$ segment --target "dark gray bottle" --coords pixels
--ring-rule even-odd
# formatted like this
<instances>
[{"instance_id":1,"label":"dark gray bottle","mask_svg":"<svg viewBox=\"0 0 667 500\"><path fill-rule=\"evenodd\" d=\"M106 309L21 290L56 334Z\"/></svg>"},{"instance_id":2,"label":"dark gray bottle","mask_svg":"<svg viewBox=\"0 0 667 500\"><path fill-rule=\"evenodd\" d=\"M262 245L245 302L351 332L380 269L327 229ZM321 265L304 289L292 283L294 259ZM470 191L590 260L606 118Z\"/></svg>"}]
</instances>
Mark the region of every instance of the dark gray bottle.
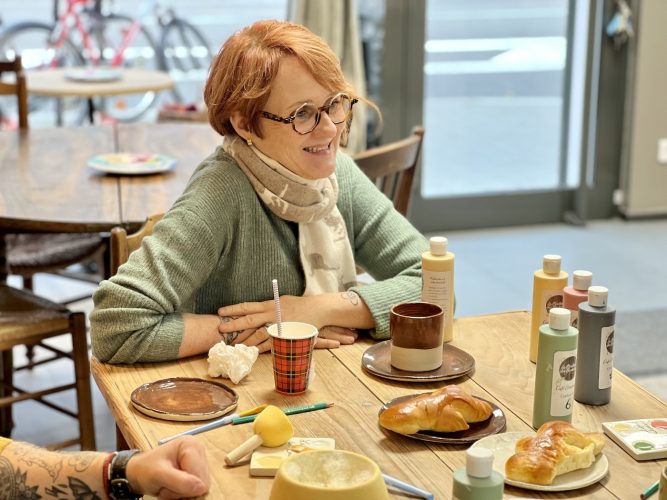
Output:
<instances>
[{"instance_id":1,"label":"dark gray bottle","mask_svg":"<svg viewBox=\"0 0 667 500\"><path fill-rule=\"evenodd\" d=\"M613 365L613 355L615 320L615 309L607 305L608 295L608 289L601 286L590 286L588 290L588 301L579 304L579 310L578 327L579 331L578 344L578 360L576 370L575 390L574 397L580 403L592 405L603 405L610 402Z\"/></svg>"}]
</instances>

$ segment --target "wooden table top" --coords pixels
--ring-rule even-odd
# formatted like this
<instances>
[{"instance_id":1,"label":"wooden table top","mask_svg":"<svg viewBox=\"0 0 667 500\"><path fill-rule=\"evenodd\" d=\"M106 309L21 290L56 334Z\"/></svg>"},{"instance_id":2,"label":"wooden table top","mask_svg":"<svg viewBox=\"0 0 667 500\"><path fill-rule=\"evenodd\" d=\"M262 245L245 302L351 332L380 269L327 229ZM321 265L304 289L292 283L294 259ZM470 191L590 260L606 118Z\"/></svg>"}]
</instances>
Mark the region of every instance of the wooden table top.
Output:
<instances>
[{"instance_id":1,"label":"wooden table top","mask_svg":"<svg viewBox=\"0 0 667 500\"><path fill-rule=\"evenodd\" d=\"M38 71L31 71L26 73L27 87L29 93L46 96L61 97L94 97L142 93L152 91L168 90L174 87L174 82L168 73L159 71L112 67L107 69L119 72L121 76L119 80L91 82L78 81L67 78L67 74L74 71L83 70L87 68L51 68Z\"/></svg>"},{"instance_id":2,"label":"wooden table top","mask_svg":"<svg viewBox=\"0 0 667 500\"><path fill-rule=\"evenodd\" d=\"M37 129L19 133L12 131L0 132L0 231L40 231L73 232L108 231L116 225L140 224L149 215L166 211L183 191L195 167L213 151L221 139L208 124L185 123L123 124L72 128ZM106 175L88 167L87 162L93 155L116 152L161 153L175 157L177 164L167 172L151 175Z\"/></svg>"},{"instance_id":3,"label":"wooden table top","mask_svg":"<svg viewBox=\"0 0 667 500\"><path fill-rule=\"evenodd\" d=\"M21 132L8 131L0 133L0 230L82 232L108 230L120 222L120 204L117 178L96 174L87 167L87 159L96 154L114 152L115 148L114 132L112 125L97 127L38 129Z\"/></svg>"},{"instance_id":4,"label":"wooden table top","mask_svg":"<svg viewBox=\"0 0 667 500\"><path fill-rule=\"evenodd\" d=\"M454 345L472 354L477 362L473 375L453 381L421 384L390 381L368 375L361 367L361 355L373 342L364 338L353 345L331 350L316 350L316 375L306 395L291 397L283 396L273 391L271 355L260 355L250 375L237 386L227 380L223 381L238 392L240 410L264 403L285 407L325 401L335 403L330 409L290 416L297 437L334 437L337 448L359 452L373 459L386 473L431 491L439 499L451 498L453 471L464 466L466 447L429 443L383 432L378 425L378 412L382 403L402 395L430 391L450 383L458 383L472 394L494 402L503 410L507 419L507 432L530 431L535 366L528 359L530 313L512 312L476 317L460 318L455 321ZM158 440L201 424L162 421L143 415L131 407L130 394L139 385L164 378L180 376L207 378L207 362L203 356L174 362L117 367L92 360L92 373L129 445L143 450L155 447ZM636 498L642 490L658 479L661 468L667 461L637 462L608 438L603 452L609 460L609 473L602 481L582 489L549 494L505 486L505 497L542 498ZM211 467L212 485L209 498L249 499L268 498L272 482L271 478L251 478L247 465L231 468L224 467L224 455L251 435L251 426L227 426L195 436L206 446ZM614 371L611 404L599 408L575 403L573 423L582 430L602 430L600 423L606 421L667 416L667 404L645 390L620 372Z\"/></svg>"}]
</instances>

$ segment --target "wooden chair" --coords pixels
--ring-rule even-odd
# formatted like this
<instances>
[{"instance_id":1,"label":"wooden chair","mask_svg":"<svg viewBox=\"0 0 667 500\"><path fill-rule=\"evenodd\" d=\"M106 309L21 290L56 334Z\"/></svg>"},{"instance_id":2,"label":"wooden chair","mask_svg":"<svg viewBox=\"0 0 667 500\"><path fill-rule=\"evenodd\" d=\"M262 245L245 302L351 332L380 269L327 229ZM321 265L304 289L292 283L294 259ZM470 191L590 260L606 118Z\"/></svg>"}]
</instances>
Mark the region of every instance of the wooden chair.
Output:
<instances>
[{"instance_id":1,"label":"wooden chair","mask_svg":"<svg viewBox=\"0 0 667 500\"><path fill-rule=\"evenodd\" d=\"M78 420L79 437L50 445L50 448L63 448L78 444L84 450L92 450L96 449L90 382L90 372L84 313L70 311L63 306L34 295L28 291L17 289L0 282L0 433L4 436L9 436L13 427L12 408L13 404L27 400L35 401ZM74 382L33 391L17 387L14 381L14 372L51 362L67 357L73 361L74 369ZM40 344L51 352L48 358L23 366L14 366L13 347L20 345L35 345ZM46 396L72 389L76 391L77 408L76 412L46 399ZM46 344L42 341L68 333L71 337L72 347L71 353Z\"/></svg>"},{"instance_id":2,"label":"wooden chair","mask_svg":"<svg viewBox=\"0 0 667 500\"><path fill-rule=\"evenodd\" d=\"M413 128L412 135L404 139L364 151L353 156L354 160L364 173L373 181L384 194L392 200L396 210L407 217L412 189L424 135L424 128L418 126Z\"/></svg>"},{"instance_id":3,"label":"wooden chair","mask_svg":"<svg viewBox=\"0 0 667 500\"><path fill-rule=\"evenodd\" d=\"M155 224L162 218L164 214L157 214L148 217L140 229L135 232L128 235L126 229L120 227L116 227L111 230L110 251L110 271L111 275L115 275L119 267L127 261L131 253L139 248L144 238L152 234Z\"/></svg>"},{"instance_id":4,"label":"wooden chair","mask_svg":"<svg viewBox=\"0 0 667 500\"><path fill-rule=\"evenodd\" d=\"M20 56L17 56L13 61L0 61L0 75L4 72L14 73L15 77L13 82L0 81L0 95L16 95L18 102L18 126L20 130L28 130L28 103L26 79L23 70Z\"/></svg>"},{"instance_id":5,"label":"wooden chair","mask_svg":"<svg viewBox=\"0 0 667 500\"><path fill-rule=\"evenodd\" d=\"M55 272L62 273L62 270L73 264L91 260L96 261L98 274L103 277L108 274L104 257L106 246L102 237L96 233L67 234L45 232L41 234L0 234L5 239L7 266L9 273L21 276L23 281L23 288L33 291L33 275L40 272ZM26 82L19 55L12 61L0 61L0 74L12 71L15 75L12 83L0 82L0 94L16 95L18 102L19 129L23 132L28 131L28 104ZM29 344L27 354L30 363L33 358L33 346ZM81 279L95 280L84 275L69 276ZM82 299L78 297L70 302Z\"/></svg>"}]
</instances>

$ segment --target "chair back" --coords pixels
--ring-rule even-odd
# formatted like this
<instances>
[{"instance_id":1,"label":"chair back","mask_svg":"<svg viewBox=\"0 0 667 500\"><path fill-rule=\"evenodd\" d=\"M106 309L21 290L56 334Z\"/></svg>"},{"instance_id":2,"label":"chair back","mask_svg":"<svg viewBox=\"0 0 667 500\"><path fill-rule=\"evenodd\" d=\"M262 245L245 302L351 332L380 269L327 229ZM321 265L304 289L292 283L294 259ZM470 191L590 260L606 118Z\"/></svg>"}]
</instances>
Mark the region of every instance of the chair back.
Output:
<instances>
[{"instance_id":1,"label":"chair back","mask_svg":"<svg viewBox=\"0 0 667 500\"><path fill-rule=\"evenodd\" d=\"M131 253L140 247L144 238L152 234L155 224L162 218L164 214L157 214L148 217L140 229L135 232L128 235L126 230L121 227L115 227L111 230L110 245L110 258L111 262L110 271L111 276L115 275L119 267L127 261Z\"/></svg>"},{"instance_id":2,"label":"chair back","mask_svg":"<svg viewBox=\"0 0 667 500\"><path fill-rule=\"evenodd\" d=\"M352 157L361 169L393 203L396 210L406 217L409 207L412 189L424 135L424 128L420 126L415 126L410 137L395 142L370 149L359 153Z\"/></svg>"},{"instance_id":3,"label":"chair back","mask_svg":"<svg viewBox=\"0 0 667 500\"><path fill-rule=\"evenodd\" d=\"M17 98L18 120L19 129L24 130L28 130L28 107L27 86L25 76L23 70L20 56L17 55L13 61L0 61L0 74L7 72L11 72L15 73L14 83L10 83L0 80L0 95L15 95Z\"/></svg>"}]
</instances>

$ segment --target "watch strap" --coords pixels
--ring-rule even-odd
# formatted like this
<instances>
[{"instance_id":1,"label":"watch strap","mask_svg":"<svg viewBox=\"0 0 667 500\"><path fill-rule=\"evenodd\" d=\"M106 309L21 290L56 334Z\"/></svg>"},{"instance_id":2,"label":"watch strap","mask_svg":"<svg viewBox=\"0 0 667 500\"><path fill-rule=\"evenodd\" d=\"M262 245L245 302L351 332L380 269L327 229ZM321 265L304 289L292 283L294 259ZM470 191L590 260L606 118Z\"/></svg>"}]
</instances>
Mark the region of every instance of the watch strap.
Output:
<instances>
[{"instance_id":1,"label":"watch strap","mask_svg":"<svg viewBox=\"0 0 667 500\"><path fill-rule=\"evenodd\" d=\"M141 499L143 495L132 492L130 488L130 484L126 475L126 468L129 460L141 450L127 450L116 452L111 461L109 467L108 479L109 497L114 500L136 500Z\"/></svg>"}]
</instances>

